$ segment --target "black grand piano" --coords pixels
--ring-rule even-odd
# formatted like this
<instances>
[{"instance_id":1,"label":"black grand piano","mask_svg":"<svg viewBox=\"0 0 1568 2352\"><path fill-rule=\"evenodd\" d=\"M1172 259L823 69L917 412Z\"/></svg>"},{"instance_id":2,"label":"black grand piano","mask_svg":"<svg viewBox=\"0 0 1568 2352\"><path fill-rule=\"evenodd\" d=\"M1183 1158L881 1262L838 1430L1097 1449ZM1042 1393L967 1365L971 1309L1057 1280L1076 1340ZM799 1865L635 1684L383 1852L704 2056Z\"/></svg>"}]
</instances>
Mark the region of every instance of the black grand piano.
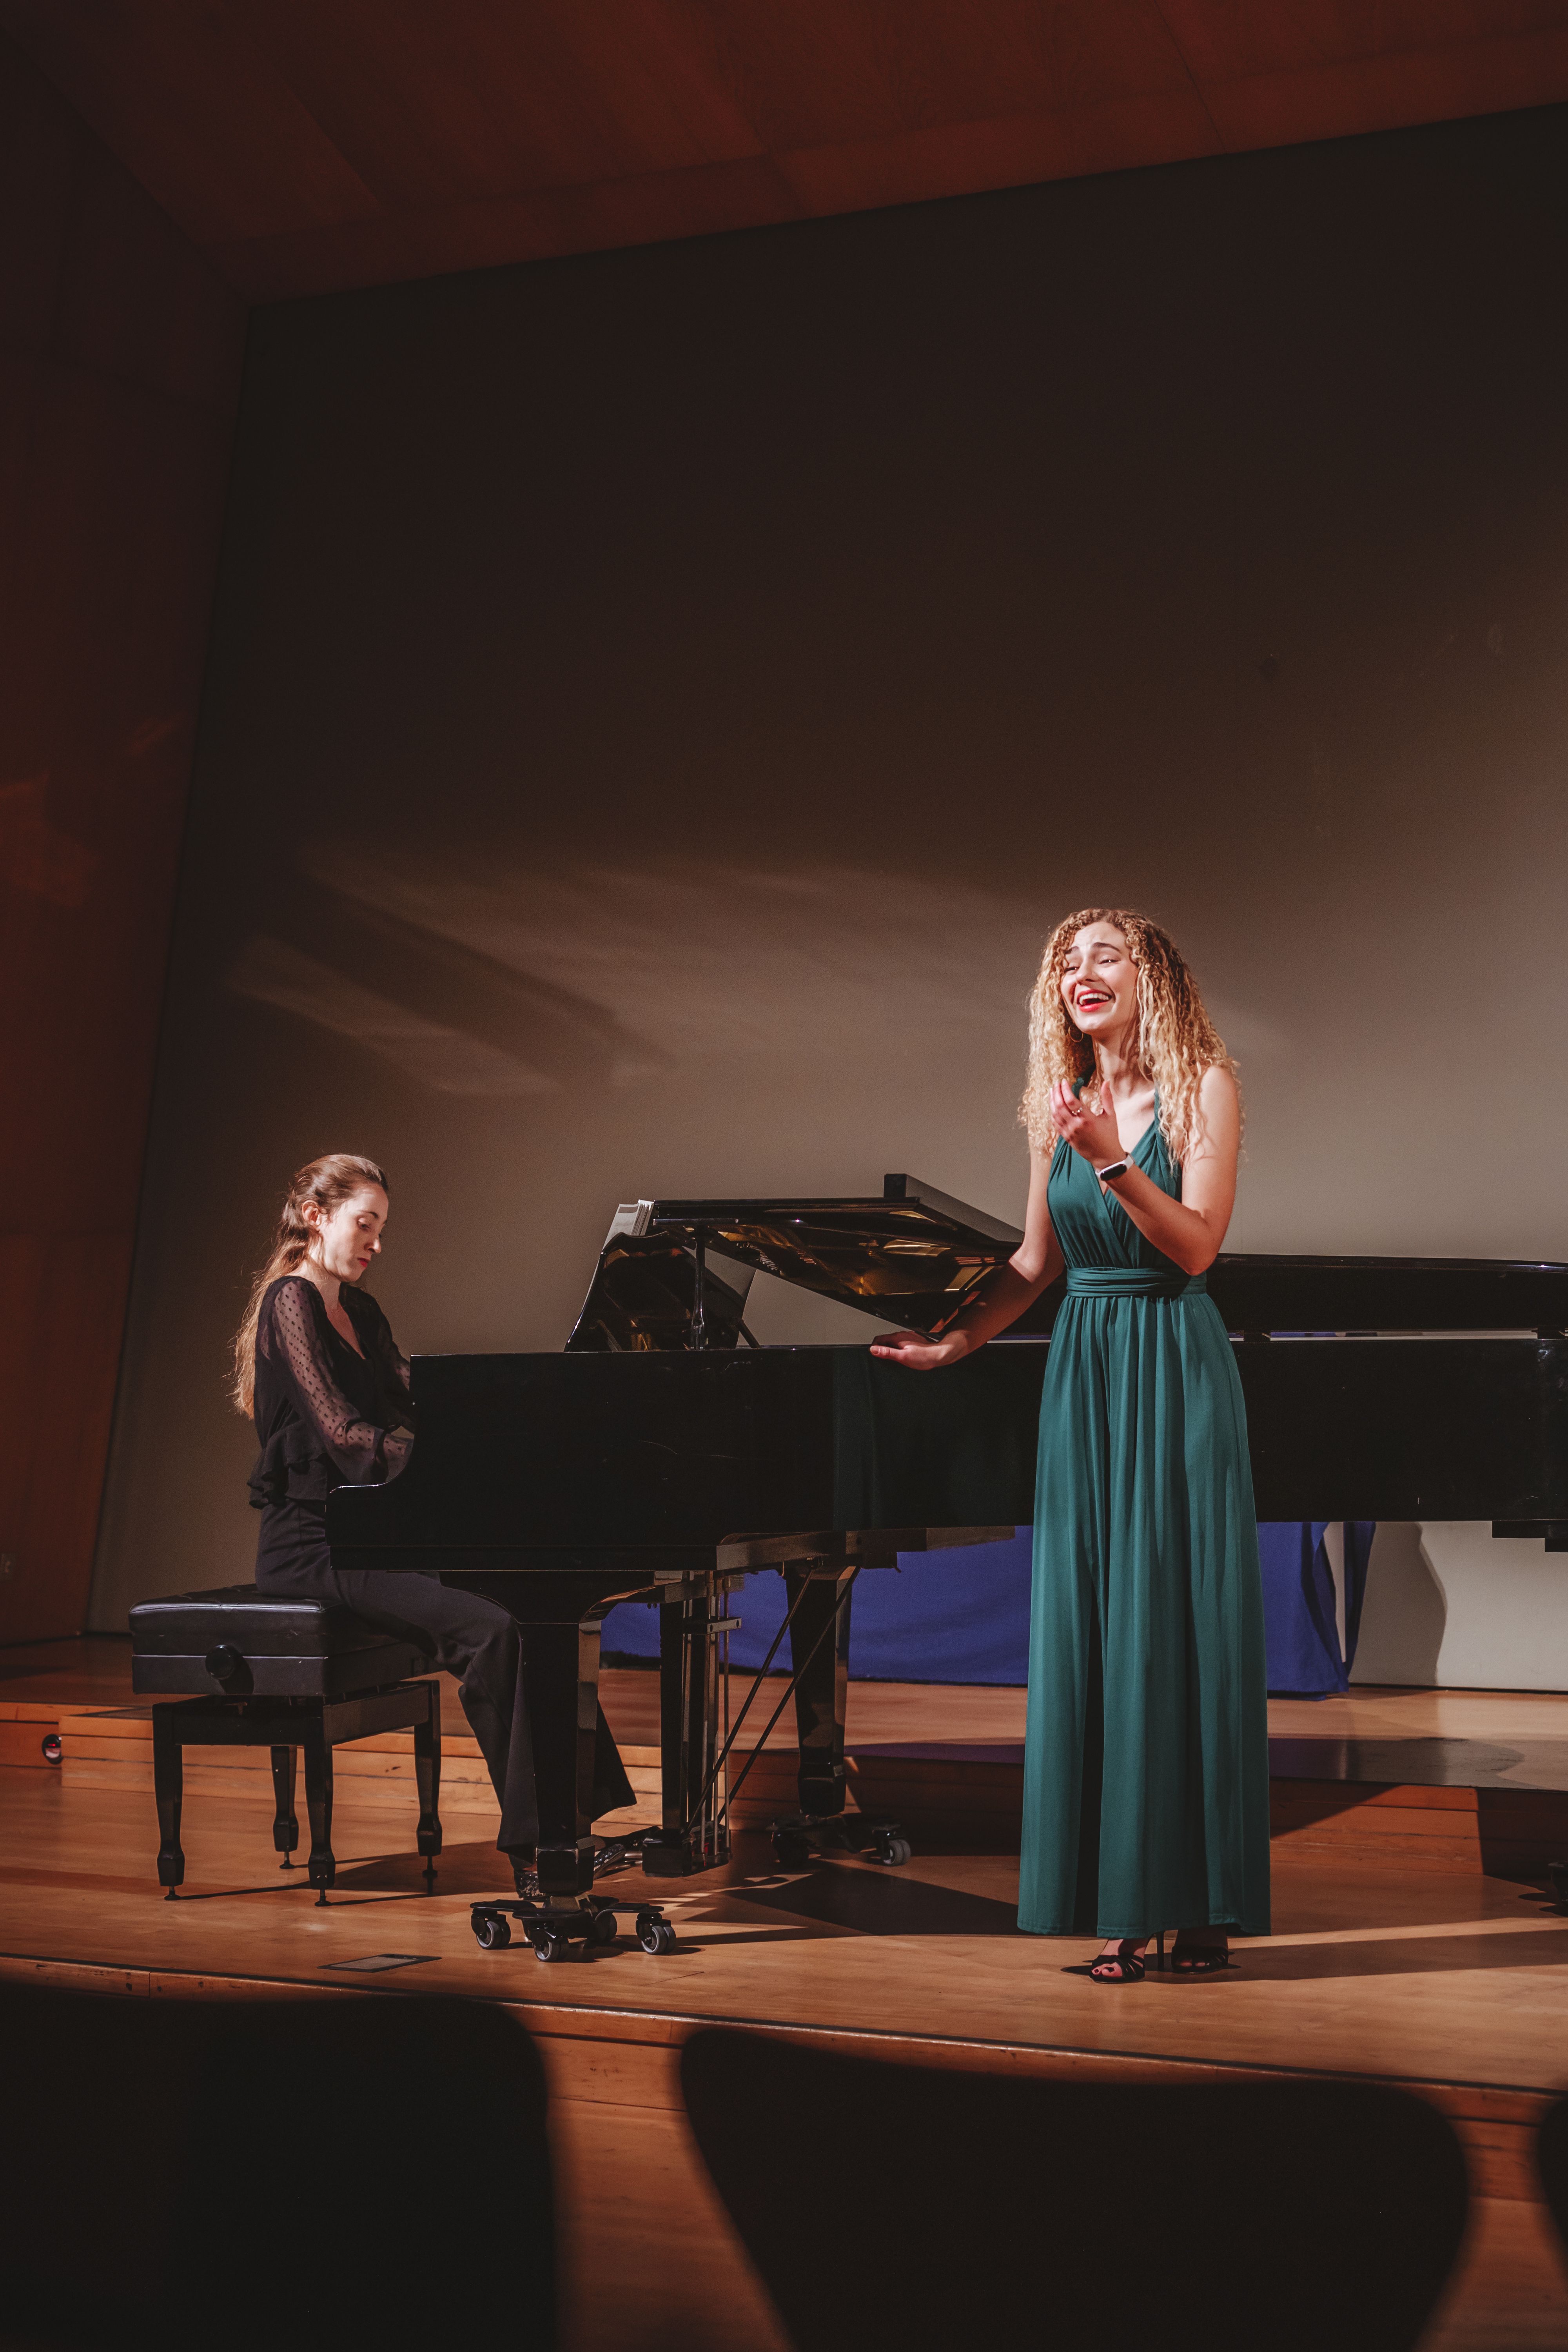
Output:
<instances>
[{"instance_id":1,"label":"black grand piano","mask_svg":"<svg viewBox=\"0 0 1568 2352\"><path fill-rule=\"evenodd\" d=\"M546 1896L578 1896L592 1885L595 1846L589 1819L601 1618L619 1600L659 1601L663 1824L641 1847L645 1871L676 1876L727 1858L728 1646L730 1593L748 1571L775 1568L787 1585L786 1624L800 1755L799 1813L774 1825L781 1857L838 1836L895 1863L908 1856L896 1825L845 1817L844 1726L851 1589L860 1572L895 1565L898 1554L1000 1539L1032 1516L1038 1397L1058 1293L1047 1291L1009 1334L940 1375L916 1376L858 1346L759 1347L744 1318L758 1271L909 1328L938 1334L1021 1234L911 1177L889 1176L879 1199L641 1201L618 1211L564 1352L414 1358L419 1436L407 1470L384 1486L340 1488L328 1502L328 1536L339 1564L426 1570L502 1602L521 1624L540 1804L539 1883ZM1247 1403L1259 1518L1488 1518L1496 1535L1538 1535L1568 1550L1568 1265L1508 1262L1221 1255L1208 1285L1235 1343Z\"/></svg>"}]
</instances>

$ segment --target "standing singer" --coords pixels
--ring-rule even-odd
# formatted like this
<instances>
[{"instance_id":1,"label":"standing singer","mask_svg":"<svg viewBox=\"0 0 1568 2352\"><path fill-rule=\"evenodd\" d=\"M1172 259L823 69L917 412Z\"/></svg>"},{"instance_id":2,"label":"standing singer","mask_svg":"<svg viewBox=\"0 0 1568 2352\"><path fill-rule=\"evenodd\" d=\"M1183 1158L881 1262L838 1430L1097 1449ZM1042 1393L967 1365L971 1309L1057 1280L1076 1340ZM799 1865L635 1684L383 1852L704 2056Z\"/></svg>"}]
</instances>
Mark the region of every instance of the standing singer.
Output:
<instances>
[{"instance_id":1,"label":"standing singer","mask_svg":"<svg viewBox=\"0 0 1568 2352\"><path fill-rule=\"evenodd\" d=\"M1102 1984L1141 1980L1149 1936L1174 1927L1174 1970L1205 1975L1229 1965L1228 1935L1270 1932L1266 1666L1257 1532L1242 1392L1230 1346L1204 1278L1222 1245L1234 1205L1242 1115L1235 1070L1179 950L1158 926L1129 911L1093 908L1070 916L1050 935L1031 1001L1028 1078L1019 1115L1030 1139L1031 1177L1024 1244L937 1340L901 1332L878 1340L872 1353L920 1370L953 1363L1005 1328L1066 1266L1068 1290L1049 1343L1040 1417L1019 1923L1032 1934L1096 1934L1108 1940L1088 1973Z\"/></svg>"}]
</instances>

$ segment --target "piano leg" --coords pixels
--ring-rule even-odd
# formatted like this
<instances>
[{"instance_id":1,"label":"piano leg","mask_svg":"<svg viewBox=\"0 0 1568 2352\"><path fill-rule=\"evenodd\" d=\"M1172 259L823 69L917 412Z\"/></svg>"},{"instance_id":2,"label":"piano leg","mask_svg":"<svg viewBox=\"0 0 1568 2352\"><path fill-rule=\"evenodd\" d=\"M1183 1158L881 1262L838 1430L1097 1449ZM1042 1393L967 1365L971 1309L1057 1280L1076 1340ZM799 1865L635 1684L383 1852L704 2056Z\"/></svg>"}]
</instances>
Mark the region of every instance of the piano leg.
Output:
<instances>
[{"instance_id":1,"label":"piano leg","mask_svg":"<svg viewBox=\"0 0 1568 2352\"><path fill-rule=\"evenodd\" d=\"M331 1830L333 1798L333 1758L321 1710L306 1714L301 1724L307 1811L311 1841L308 1862L308 1882L318 1890L320 1902L325 1903L326 1890L335 1883L335 1860L331 1848Z\"/></svg>"},{"instance_id":2,"label":"piano leg","mask_svg":"<svg viewBox=\"0 0 1568 2352\"><path fill-rule=\"evenodd\" d=\"M434 1859L442 1850L442 1834L437 1808L440 1773L440 1685L433 1680L425 1685L427 1696L427 1719L415 1727L414 1739L416 1776L420 1814L416 1832L417 1850L426 1862L425 1875L427 1883L435 1879Z\"/></svg>"},{"instance_id":3,"label":"piano leg","mask_svg":"<svg viewBox=\"0 0 1568 2352\"><path fill-rule=\"evenodd\" d=\"M171 1707L155 1705L153 1710L154 1790L161 1840L157 1876L172 1900L184 1877L184 1860L180 1842L183 1791L183 1755Z\"/></svg>"},{"instance_id":4,"label":"piano leg","mask_svg":"<svg viewBox=\"0 0 1568 2352\"><path fill-rule=\"evenodd\" d=\"M591 1830L595 1752L600 1624L596 1619L568 1622L529 1622L523 1645L522 1672L532 1747L538 1830L536 1865L541 1893L573 1896L590 1891L593 1884L594 1845Z\"/></svg>"},{"instance_id":5,"label":"piano leg","mask_svg":"<svg viewBox=\"0 0 1568 2352\"><path fill-rule=\"evenodd\" d=\"M282 1869L292 1868L291 1856L299 1842L299 1824L295 1811L295 1752L290 1743L271 1746L270 1757L275 1801L275 1817L273 1830L275 1850L283 1856Z\"/></svg>"},{"instance_id":6,"label":"piano leg","mask_svg":"<svg viewBox=\"0 0 1568 2352\"><path fill-rule=\"evenodd\" d=\"M795 1613L790 1633L792 1660L805 1662L796 1685L795 1705L800 1758L799 1797L802 1814L826 1818L843 1813L846 1796L845 1738L851 1594L845 1589L843 1575L814 1573L805 1565L784 1568L787 1604Z\"/></svg>"},{"instance_id":7,"label":"piano leg","mask_svg":"<svg viewBox=\"0 0 1568 2352\"><path fill-rule=\"evenodd\" d=\"M687 1651L685 1620L688 1604L683 1599L664 1597L658 1611L660 1659L661 1828L670 1837L679 1838L687 1816L691 1791L687 1760L691 1726L687 1700Z\"/></svg>"}]
</instances>

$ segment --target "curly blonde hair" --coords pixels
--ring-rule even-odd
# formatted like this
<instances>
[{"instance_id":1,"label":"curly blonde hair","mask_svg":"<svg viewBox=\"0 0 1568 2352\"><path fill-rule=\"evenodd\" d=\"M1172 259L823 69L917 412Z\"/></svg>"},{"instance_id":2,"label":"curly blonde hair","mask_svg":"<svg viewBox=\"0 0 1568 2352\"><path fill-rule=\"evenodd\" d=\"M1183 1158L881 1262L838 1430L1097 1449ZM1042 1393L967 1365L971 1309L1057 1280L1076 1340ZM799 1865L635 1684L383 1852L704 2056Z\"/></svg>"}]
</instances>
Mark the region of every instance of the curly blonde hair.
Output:
<instances>
[{"instance_id":1,"label":"curly blonde hair","mask_svg":"<svg viewBox=\"0 0 1568 2352\"><path fill-rule=\"evenodd\" d=\"M1029 1024L1027 1077L1018 1116L1033 1144L1059 1142L1050 1118L1050 1089L1060 1078L1086 1088L1091 1106L1100 1107L1096 1050L1068 1013L1060 986L1067 955L1079 931L1099 921L1121 929L1136 970L1140 1064L1156 1087L1158 1122L1173 1161L1180 1165L1202 1134L1199 1089L1205 1071L1215 1066L1237 1076L1237 1066L1220 1039L1185 961L1166 931L1131 909L1094 907L1067 916L1047 941L1038 975L1028 998Z\"/></svg>"}]
</instances>

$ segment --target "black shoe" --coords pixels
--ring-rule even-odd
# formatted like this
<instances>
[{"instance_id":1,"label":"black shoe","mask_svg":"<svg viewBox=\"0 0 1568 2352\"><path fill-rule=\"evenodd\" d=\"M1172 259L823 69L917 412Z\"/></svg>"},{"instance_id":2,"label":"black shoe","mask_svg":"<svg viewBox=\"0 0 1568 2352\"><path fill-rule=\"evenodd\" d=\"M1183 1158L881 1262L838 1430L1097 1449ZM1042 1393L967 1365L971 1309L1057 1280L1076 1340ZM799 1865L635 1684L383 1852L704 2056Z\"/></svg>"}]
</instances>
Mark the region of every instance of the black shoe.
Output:
<instances>
[{"instance_id":1,"label":"black shoe","mask_svg":"<svg viewBox=\"0 0 1568 2352\"><path fill-rule=\"evenodd\" d=\"M1179 1932L1168 1965L1172 1973L1190 1977L1203 1976L1221 1971L1234 1966L1226 1940L1216 1945L1209 1942L1184 1941Z\"/></svg>"},{"instance_id":2,"label":"black shoe","mask_svg":"<svg viewBox=\"0 0 1568 2352\"><path fill-rule=\"evenodd\" d=\"M635 1838L608 1840L595 1849L593 1864L593 1874L595 1880L638 1865L641 1861L641 1834Z\"/></svg>"},{"instance_id":3,"label":"black shoe","mask_svg":"<svg viewBox=\"0 0 1568 2352\"><path fill-rule=\"evenodd\" d=\"M1145 1978L1145 1964L1142 1952L1135 1948L1136 1939L1122 1938L1116 1952L1102 1952L1088 1968L1086 1972L1093 1982L1110 1984L1138 1982Z\"/></svg>"},{"instance_id":4,"label":"black shoe","mask_svg":"<svg viewBox=\"0 0 1568 2352\"><path fill-rule=\"evenodd\" d=\"M539 1882L531 1849L508 1853L508 1858L511 1866L516 1895L521 1900L538 1899L540 1893Z\"/></svg>"}]
</instances>

